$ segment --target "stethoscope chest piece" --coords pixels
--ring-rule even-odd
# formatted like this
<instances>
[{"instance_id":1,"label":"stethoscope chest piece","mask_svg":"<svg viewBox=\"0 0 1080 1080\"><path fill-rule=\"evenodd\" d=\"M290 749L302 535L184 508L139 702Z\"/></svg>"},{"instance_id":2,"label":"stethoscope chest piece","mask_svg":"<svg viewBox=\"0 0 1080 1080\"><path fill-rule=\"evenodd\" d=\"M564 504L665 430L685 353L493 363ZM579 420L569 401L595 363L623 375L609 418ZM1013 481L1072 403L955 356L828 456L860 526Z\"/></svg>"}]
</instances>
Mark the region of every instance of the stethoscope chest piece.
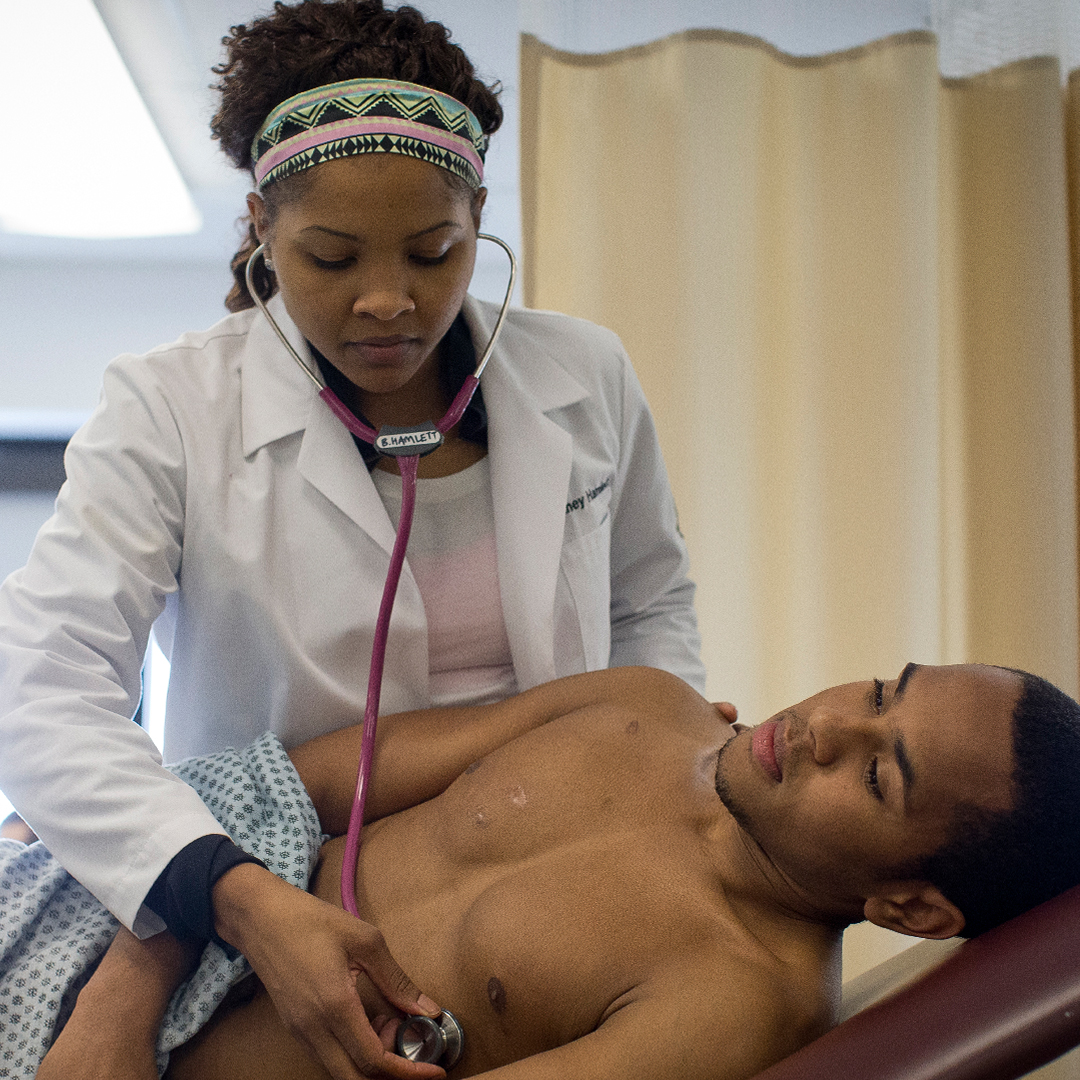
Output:
<instances>
[{"instance_id":1,"label":"stethoscope chest piece","mask_svg":"<svg viewBox=\"0 0 1080 1080\"><path fill-rule=\"evenodd\" d=\"M396 1049L398 1054L410 1060L425 1063L434 1063L449 1071L459 1060L463 1051L464 1035L460 1024L450 1012L444 1010L437 1019L420 1016L407 1017L398 1029L396 1037Z\"/></svg>"}]
</instances>

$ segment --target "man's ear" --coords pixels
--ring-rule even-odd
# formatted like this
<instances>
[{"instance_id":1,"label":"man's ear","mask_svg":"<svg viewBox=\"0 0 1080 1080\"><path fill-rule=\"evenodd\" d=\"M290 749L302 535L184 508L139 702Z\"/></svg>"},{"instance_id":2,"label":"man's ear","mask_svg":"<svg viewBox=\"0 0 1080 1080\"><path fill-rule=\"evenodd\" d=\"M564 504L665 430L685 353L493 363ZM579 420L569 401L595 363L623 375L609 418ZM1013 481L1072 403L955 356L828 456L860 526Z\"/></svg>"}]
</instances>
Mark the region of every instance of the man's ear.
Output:
<instances>
[{"instance_id":1,"label":"man's ear","mask_svg":"<svg viewBox=\"0 0 1080 1080\"><path fill-rule=\"evenodd\" d=\"M864 917L872 923L905 935L927 938L942 939L954 936L964 928L965 920L963 914L936 886L924 881L894 881L880 884L864 902Z\"/></svg>"}]
</instances>

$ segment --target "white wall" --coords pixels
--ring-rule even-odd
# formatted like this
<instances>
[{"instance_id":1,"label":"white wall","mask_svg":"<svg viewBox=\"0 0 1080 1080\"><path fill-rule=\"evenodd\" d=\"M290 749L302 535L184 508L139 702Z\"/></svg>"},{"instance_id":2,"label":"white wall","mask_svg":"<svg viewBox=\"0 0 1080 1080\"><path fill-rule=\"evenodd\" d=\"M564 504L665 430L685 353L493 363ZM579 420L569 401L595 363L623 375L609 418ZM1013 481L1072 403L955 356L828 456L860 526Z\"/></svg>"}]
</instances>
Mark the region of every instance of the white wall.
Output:
<instances>
[{"instance_id":1,"label":"white wall","mask_svg":"<svg viewBox=\"0 0 1080 1080\"><path fill-rule=\"evenodd\" d=\"M28 259L0 262L0 409L37 409L91 410L98 400L102 371L110 359L122 352L142 352L187 330L207 327L226 314L223 301L231 280L227 265L106 261L60 262Z\"/></svg>"},{"instance_id":2,"label":"white wall","mask_svg":"<svg viewBox=\"0 0 1080 1080\"><path fill-rule=\"evenodd\" d=\"M35 537L39 529L51 515L55 496L50 493L17 491L13 492L0 492L0 581L25 564Z\"/></svg>"}]
</instances>

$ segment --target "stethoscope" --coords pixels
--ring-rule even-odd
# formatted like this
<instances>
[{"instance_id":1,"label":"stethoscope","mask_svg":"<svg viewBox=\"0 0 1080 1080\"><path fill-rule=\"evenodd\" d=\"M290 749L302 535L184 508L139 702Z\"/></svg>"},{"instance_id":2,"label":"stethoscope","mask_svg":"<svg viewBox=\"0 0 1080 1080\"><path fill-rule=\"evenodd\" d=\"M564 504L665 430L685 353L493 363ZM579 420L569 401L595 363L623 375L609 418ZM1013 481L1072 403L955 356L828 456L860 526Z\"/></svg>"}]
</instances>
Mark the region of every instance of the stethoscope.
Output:
<instances>
[{"instance_id":1,"label":"stethoscope","mask_svg":"<svg viewBox=\"0 0 1080 1080\"><path fill-rule=\"evenodd\" d=\"M319 395L348 430L386 456L396 457L402 482L401 514L375 628L357 779L348 828L341 877L341 895L344 908L359 918L355 899L357 867L364 811L372 763L389 623L412 523L419 458L433 452L442 444L444 435L459 422L474 394L505 321L516 279L517 261L511 248L495 235L477 233L477 238L499 244L510 260L510 275L505 295L493 332L474 372L467 377L441 421L409 427L383 426L378 432L357 418L300 356L269 311L254 285L253 268L256 258L266 258L265 244L260 244L250 255L244 275L249 293L293 359L317 387ZM464 1033L455 1018L445 1009L437 1021L421 1016L406 1017L397 1032L397 1052L413 1061L436 1062L449 1070L461 1056Z\"/></svg>"}]
</instances>

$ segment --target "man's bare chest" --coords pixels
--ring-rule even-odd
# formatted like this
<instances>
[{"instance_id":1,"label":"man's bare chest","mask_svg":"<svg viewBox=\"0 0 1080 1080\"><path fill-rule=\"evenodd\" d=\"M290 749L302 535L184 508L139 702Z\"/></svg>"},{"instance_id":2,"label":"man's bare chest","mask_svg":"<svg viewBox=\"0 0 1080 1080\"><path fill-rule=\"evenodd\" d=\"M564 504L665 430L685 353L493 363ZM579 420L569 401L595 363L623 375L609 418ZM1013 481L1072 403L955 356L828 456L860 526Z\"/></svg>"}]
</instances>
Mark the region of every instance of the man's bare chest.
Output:
<instances>
[{"instance_id":1,"label":"man's bare chest","mask_svg":"<svg viewBox=\"0 0 1080 1080\"><path fill-rule=\"evenodd\" d=\"M573 846L560 845L516 862L463 866L452 883L410 867L411 854L400 851L393 870L381 859L365 860L359 894L361 914L379 927L399 964L424 991L456 1014L468 1033L468 1052L455 1076L481 1072L570 1042L592 1031L681 953L695 957L719 947L730 930L714 896L705 888L699 867L671 854L673 836L657 834L653 842L638 834L599 833ZM334 840L327 846L315 885L319 896L335 901L343 844Z\"/></svg>"},{"instance_id":2,"label":"man's bare chest","mask_svg":"<svg viewBox=\"0 0 1080 1080\"><path fill-rule=\"evenodd\" d=\"M419 986L459 1015L470 1034L470 1049L461 1076L563 1044L588 1033L678 950L699 951L723 932L723 916L698 833L708 815L697 774L699 750L649 747L639 728L627 734L628 746L602 732L583 740L558 730L513 754L491 755L434 801L375 825L364 838L358 899L362 912L383 931L394 955ZM319 894L334 900L341 856L340 841L328 844L315 886Z\"/></svg>"}]
</instances>

